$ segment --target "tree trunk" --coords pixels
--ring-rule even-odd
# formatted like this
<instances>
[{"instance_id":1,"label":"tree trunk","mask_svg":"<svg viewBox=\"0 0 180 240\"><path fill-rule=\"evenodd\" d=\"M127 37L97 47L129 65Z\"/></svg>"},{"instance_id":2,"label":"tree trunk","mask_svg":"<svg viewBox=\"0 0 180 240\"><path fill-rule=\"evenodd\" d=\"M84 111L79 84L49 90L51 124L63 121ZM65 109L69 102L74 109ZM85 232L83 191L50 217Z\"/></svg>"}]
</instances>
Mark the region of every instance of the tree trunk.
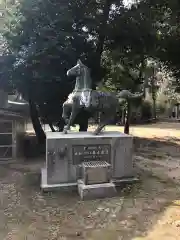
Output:
<instances>
[{"instance_id":1,"label":"tree trunk","mask_svg":"<svg viewBox=\"0 0 180 240\"><path fill-rule=\"evenodd\" d=\"M124 125L125 124L126 116L126 109L123 109L122 114L122 124Z\"/></svg>"},{"instance_id":2,"label":"tree trunk","mask_svg":"<svg viewBox=\"0 0 180 240\"><path fill-rule=\"evenodd\" d=\"M112 2L112 0L106 0L106 1L103 12L103 17L101 25L99 32L99 36L98 41L96 52L98 53L98 60L101 60L101 55L103 51L103 48L106 35L106 32L107 28L106 30L107 22L109 17L109 13Z\"/></svg>"},{"instance_id":3,"label":"tree trunk","mask_svg":"<svg viewBox=\"0 0 180 240\"><path fill-rule=\"evenodd\" d=\"M125 134L129 134L130 119L131 115L131 108L130 103L128 100L127 105L126 119L124 127L124 132Z\"/></svg>"},{"instance_id":4,"label":"tree trunk","mask_svg":"<svg viewBox=\"0 0 180 240\"><path fill-rule=\"evenodd\" d=\"M177 119L179 119L179 104L177 104Z\"/></svg>"},{"instance_id":5,"label":"tree trunk","mask_svg":"<svg viewBox=\"0 0 180 240\"><path fill-rule=\"evenodd\" d=\"M38 111L36 105L31 98L30 100L29 98L29 102L30 114L34 130L39 144L43 144L45 141L45 134L43 130L39 120Z\"/></svg>"},{"instance_id":6,"label":"tree trunk","mask_svg":"<svg viewBox=\"0 0 180 240\"><path fill-rule=\"evenodd\" d=\"M48 124L52 132L56 132L56 130L54 128L52 123L48 122Z\"/></svg>"},{"instance_id":7,"label":"tree trunk","mask_svg":"<svg viewBox=\"0 0 180 240\"><path fill-rule=\"evenodd\" d=\"M155 82L156 84L155 74L155 70L153 67L153 76L151 80L151 89L152 93L153 107L153 118L156 119L156 87Z\"/></svg>"},{"instance_id":8,"label":"tree trunk","mask_svg":"<svg viewBox=\"0 0 180 240\"><path fill-rule=\"evenodd\" d=\"M109 17L109 13L112 2L112 0L106 0L106 2L104 8L104 12L103 17L99 31L98 36L98 40L97 45L95 58L94 65L97 70L100 70L101 66L101 56L103 51L104 43L106 36L106 30L107 22ZM85 116L85 114L79 123L80 127L79 131L87 131L88 129L88 122L89 116ZM96 89L96 85L93 85L92 89L94 90ZM102 79L95 79L99 81Z\"/></svg>"},{"instance_id":9,"label":"tree trunk","mask_svg":"<svg viewBox=\"0 0 180 240\"><path fill-rule=\"evenodd\" d=\"M153 118L156 119L157 118L156 113L156 91L154 83L154 79L152 82L152 93L153 107Z\"/></svg>"},{"instance_id":10,"label":"tree trunk","mask_svg":"<svg viewBox=\"0 0 180 240\"><path fill-rule=\"evenodd\" d=\"M141 64L140 70L139 73L139 79L142 80L143 80L143 74L146 67L146 59L144 55L142 55Z\"/></svg>"},{"instance_id":11,"label":"tree trunk","mask_svg":"<svg viewBox=\"0 0 180 240\"><path fill-rule=\"evenodd\" d=\"M156 113L156 100L157 99L153 98L153 118L156 119L157 118Z\"/></svg>"}]
</instances>

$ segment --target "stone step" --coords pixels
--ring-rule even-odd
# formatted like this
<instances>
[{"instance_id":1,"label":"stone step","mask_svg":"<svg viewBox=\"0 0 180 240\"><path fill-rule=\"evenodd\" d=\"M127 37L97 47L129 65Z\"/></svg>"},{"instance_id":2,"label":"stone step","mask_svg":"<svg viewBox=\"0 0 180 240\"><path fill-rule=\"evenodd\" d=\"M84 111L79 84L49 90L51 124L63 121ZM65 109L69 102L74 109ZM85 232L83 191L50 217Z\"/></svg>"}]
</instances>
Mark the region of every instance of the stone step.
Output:
<instances>
[{"instance_id":1,"label":"stone step","mask_svg":"<svg viewBox=\"0 0 180 240\"><path fill-rule=\"evenodd\" d=\"M80 196L81 200L88 200L100 198L108 198L116 196L117 192L116 189L115 184L111 182L109 183L98 184L86 185L84 184L83 180L78 180L78 192Z\"/></svg>"}]
</instances>

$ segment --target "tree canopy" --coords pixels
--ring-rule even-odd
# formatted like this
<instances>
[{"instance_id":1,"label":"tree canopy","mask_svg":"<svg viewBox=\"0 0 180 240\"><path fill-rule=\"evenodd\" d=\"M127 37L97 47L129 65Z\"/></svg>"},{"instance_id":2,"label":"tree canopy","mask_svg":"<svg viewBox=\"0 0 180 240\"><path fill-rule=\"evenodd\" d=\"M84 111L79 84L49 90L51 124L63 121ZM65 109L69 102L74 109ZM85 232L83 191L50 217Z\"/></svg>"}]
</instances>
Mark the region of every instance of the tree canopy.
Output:
<instances>
[{"instance_id":1,"label":"tree canopy","mask_svg":"<svg viewBox=\"0 0 180 240\"><path fill-rule=\"evenodd\" d=\"M7 22L4 33L4 37L7 49L1 56L1 82L8 78L10 85L17 89L22 93L25 98L31 101L43 117L51 116L51 122L60 118L62 109L62 104L68 95L72 90L74 83L74 79L67 80L66 71L74 65L79 58L92 70L91 73L94 85L103 80L105 85L112 90L118 90L126 88L132 91L139 91L144 80L148 59L153 59L162 62L166 68L170 70L176 78L177 88L179 84L180 66L178 57L179 45L179 25L178 21L180 6L179 0L143 0L133 3L127 8L122 1L112 0L42 0L34 1L23 0L9 6L6 16Z\"/></svg>"}]
</instances>

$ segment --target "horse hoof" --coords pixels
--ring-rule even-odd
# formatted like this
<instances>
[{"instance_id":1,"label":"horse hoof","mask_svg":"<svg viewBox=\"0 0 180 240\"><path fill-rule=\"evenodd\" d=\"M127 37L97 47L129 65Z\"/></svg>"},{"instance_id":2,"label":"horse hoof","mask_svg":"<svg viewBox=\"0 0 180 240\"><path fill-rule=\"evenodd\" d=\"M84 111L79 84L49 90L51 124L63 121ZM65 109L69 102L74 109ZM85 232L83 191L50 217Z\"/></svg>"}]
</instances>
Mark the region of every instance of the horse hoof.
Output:
<instances>
[{"instance_id":1,"label":"horse hoof","mask_svg":"<svg viewBox=\"0 0 180 240\"><path fill-rule=\"evenodd\" d=\"M93 133L94 135L98 135L99 133L99 131L94 131Z\"/></svg>"},{"instance_id":2,"label":"horse hoof","mask_svg":"<svg viewBox=\"0 0 180 240\"><path fill-rule=\"evenodd\" d=\"M67 129L64 129L63 132L65 134L67 134Z\"/></svg>"}]
</instances>

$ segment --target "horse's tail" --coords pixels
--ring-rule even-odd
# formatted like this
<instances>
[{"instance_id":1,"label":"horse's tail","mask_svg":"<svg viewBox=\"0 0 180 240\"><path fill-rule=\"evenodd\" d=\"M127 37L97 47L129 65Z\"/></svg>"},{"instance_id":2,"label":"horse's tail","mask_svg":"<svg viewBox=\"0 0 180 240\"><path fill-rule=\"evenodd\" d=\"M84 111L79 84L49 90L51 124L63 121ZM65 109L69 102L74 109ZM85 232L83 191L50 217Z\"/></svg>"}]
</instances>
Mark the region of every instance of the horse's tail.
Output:
<instances>
[{"instance_id":1,"label":"horse's tail","mask_svg":"<svg viewBox=\"0 0 180 240\"><path fill-rule=\"evenodd\" d=\"M128 90L123 90L117 94L117 97L122 99L129 100L127 99L132 99L143 98L144 96L144 91L141 93L132 93Z\"/></svg>"}]
</instances>

